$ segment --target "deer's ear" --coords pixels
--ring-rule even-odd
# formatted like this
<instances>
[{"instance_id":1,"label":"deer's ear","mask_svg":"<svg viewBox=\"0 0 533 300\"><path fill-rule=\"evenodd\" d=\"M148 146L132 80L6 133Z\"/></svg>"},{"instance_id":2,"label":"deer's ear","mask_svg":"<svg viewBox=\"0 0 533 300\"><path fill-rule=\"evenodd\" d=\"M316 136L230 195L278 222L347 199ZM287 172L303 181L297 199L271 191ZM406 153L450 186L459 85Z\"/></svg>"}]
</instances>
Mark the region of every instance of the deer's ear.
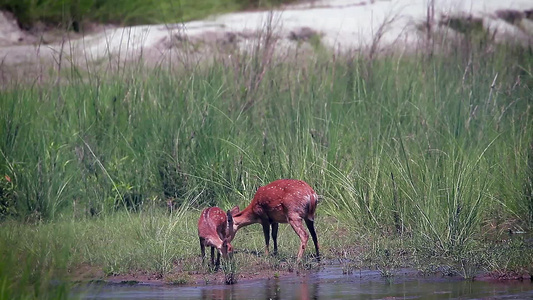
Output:
<instances>
[{"instance_id":1,"label":"deer's ear","mask_svg":"<svg viewBox=\"0 0 533 300\"><path fill-rule=\"evenodd\" d=\"M239 206L235 206L228 211L229 212L232 214L230 215L234 215L240 212L240 210Z\"/></svg>"}]
</instances>

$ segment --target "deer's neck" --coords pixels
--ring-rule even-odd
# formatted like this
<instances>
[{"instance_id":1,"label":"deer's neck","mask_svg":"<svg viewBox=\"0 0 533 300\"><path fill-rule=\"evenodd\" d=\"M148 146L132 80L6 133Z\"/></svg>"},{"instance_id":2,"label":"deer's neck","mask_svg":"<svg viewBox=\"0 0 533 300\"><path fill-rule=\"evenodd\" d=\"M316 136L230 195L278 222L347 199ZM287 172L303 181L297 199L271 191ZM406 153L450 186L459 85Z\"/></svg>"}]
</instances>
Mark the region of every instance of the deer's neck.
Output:
<instances>
[{"instance_id":1,"label":"deer's neck","mask_svg":"<svg viewBox=\"0 0 533 300\"><path fill-rule=\"evenodd\" d=\"M251 205L245 208L245 209L233 216L234 227L235 231L245 226L260 222L259 221L259 219L255 213L254 215Z\"/></svg>"}]
</instances>

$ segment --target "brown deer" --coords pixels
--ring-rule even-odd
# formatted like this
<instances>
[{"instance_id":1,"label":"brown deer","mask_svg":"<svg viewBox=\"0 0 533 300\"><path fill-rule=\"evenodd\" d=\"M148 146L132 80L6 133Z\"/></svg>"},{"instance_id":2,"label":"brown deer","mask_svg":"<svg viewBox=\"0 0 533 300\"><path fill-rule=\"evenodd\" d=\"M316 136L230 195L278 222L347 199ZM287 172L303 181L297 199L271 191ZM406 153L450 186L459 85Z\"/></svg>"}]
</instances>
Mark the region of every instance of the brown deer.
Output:
<instances>
[{"instance_id":1,"label":"brown deer","mask_svg":"<svg viewBox=\"0 0 533 300\"><path fill-rule=\"evenodd\" d=\"M220 265L220 255L222 254L223 258L227 259L229 254L233 251L232 245L230 243L234 236L233 229L233 219L230 211L226 212L217 207L210 207L203 210L198 221L198 234L200 243L202 259L205 260L205 246L211 246L211 265L217 267ZM215 265L214 256L215 247L217 250L217 259Z\"/></svg>"},{"instance_id":2,"label":"brown deer","mask_svg":"<svg viewBox=\"0 0 533 300\"><path fill-rule=\"evenodd\" d=\"M265 255L269 254L269 245L270 225L272 228L272 237L274 244L274 254L277 254L277 245L278 223L289 223L299 237L301 242L297 257L300 261L306 247L309 237L303 226L304 220L313 240L315 247L317 259L320 259L319 250L319 246L314 226L314 219L318 198L317 194L306 182L292 179L280 179L259 188L250 204L241 212L237 206L230 211L233 216L233 235L242 227L256 223L261 223L263 230L265 241Z\"/></svg>"}]
</instances>

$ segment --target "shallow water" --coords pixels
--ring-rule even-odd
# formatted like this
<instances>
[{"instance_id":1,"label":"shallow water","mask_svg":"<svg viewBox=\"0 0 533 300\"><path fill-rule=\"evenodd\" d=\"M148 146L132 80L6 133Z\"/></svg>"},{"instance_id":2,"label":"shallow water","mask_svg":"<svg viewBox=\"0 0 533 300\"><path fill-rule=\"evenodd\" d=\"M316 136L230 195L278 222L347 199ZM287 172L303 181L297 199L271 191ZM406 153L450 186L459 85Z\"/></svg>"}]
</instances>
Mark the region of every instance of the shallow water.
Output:
<instances>
[{"instance_id":1,"label":"shallow water","mask_svg":"<svg viewBox=\"0 0 533 300\"><path fill-rule=\"evenodd\" d=\"M95 284L83 287L78 287L72 296L80 296L84 299L533 299L533 285L532 281L495 283L491 282L459 280L455 278L429 277L416 276L412 271L406 270L391 278L383 278L378 271L358 271L348 275L343 274L340 266L324 266L320 271L308 273L304 276L295 276L278 278L250 280L242 281L234 285L176 286L168 286L112 284Z\"/></svg>"}]
</instances>

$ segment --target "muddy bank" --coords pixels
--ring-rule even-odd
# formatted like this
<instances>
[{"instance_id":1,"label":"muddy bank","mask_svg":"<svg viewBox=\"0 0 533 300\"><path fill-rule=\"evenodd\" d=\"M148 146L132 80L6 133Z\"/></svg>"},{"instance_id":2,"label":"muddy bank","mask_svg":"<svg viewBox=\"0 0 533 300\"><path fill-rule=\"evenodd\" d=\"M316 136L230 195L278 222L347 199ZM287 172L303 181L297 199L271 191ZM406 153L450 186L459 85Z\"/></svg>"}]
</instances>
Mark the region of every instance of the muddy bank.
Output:
<instances>
[{"instance_id":1,"label":"muddy bank","mask_svg":"<svg viewBox=\"0 0 533 300\"><path fill-rule=\"evenodd\" d=\"M218 270L209 269L205 266L202 266L199 258L195 258L187 261L176 262L172 271L164 275L160 273L142 270L133 271L126 273L106 274L101 267L85 265L79 267L74 270L69 270L71 281L78 283L85 283L96 282L113 284L146 285L153 285L157 286L168 285L182 285L189 286L212 285L221 285L228 284L225 272L222 267ZM239 283L244 281L264 279L305 276L308 272L315 272L321 268L318 264L314 264L313 269L299 268L295 269L282 262L280 263L280 267L275 269L262 262L257 262L247 268L241 267L235 274L234 283Z\"/></svg>"},{"instance_id":2,"label":"muddy bank","mask_svg":"<svg viewBox=\"0 0 533 300\"><path fill-rule=\"evenodd\" d=\"M442 281L477 281L499 283L522 282L533 284L531 275L523 272L509 271L480 272L471 280L465 279L460 276L451 274L441 271L437 271L430 273L424 272L411 268L400 268L387 270L353 269L338 261L330 259L320 263L313 263L312 265L302 266L292 269L282 262L281 267L275 269L265 264L258 264L245 268L240 268L236 274L236 285L252 281L277 279L286 280L298 280L309 277L317 277L324 281L330 280L351 279L361 281L404 280L420 279L437 282ZM227 285L226 274L223 269L216 271L201 267L195 270L184 270L184 264L176 264L174 270L168 274L163 275L153 272L143 271L131 272L127 274L105 274L100 267L82 266L72 273L72 280L78 284L96 283L101 284L136 285L163 286L198 286Z\"/></svg>"},{"instance_id":3,"label":"muddy bank","mask_svg":"<svg viewBox=\"0 0 533 300\"><path fill-rule=\"evenodd\" d=\"M379 271L365 270L360 270L349 273L344 272L342 267L339 263L325 264L319 268L299 273L273 277L258 275L253 278L246 278L235 285L220 285L208 283L177 285L167 285L160 282L125 282L112 284L102 282L77 286L72 293L84 299L155 299L309 299L350 299L359 298L370 299L425 298L439 299L462 298L483 298L498 299L519 298L524 299L533 296L533 285L532 281L492 282L460 280L456 277L428 276L422 276L416 271L409 269L398 269L394 277L384 277Z\"/></svg>"}]
</instances>

